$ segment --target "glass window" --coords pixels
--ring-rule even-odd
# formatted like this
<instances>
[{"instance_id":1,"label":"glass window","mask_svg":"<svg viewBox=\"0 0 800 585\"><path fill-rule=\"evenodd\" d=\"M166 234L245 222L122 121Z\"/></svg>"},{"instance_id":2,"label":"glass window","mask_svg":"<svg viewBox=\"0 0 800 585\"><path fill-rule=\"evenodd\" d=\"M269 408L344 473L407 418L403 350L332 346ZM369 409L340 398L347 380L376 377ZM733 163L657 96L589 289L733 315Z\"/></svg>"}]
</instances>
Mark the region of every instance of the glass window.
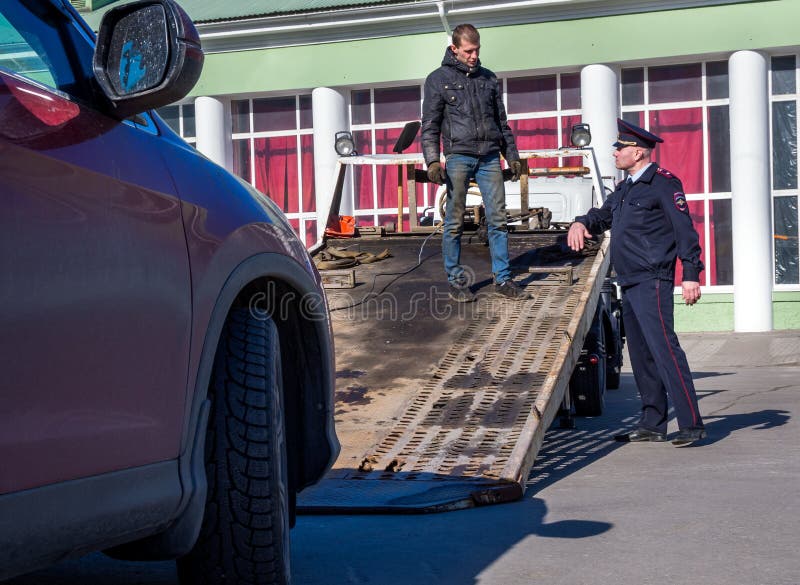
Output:
<instances>
[{"instance_id":1,"label":"glass window","mask_svg":"<svg viewBox=\"0 0 800 585\"><path fill-rule=\"evenodd\" d=\"M157 110L158 114L167 125L176 133L180 135L180 106L176 105L172 105L163 107Z\"/></svg>"},{"instance_id":2,"label":"glass window","mask_svg":"<svg viewBox=\"0 0 800 585\"><path fill-rule=\"evenodd\" d=\"M710 248L708 256L708 268L709 285L733 285L732 233L731 204L731 199L709 200L709 207L711 219L709 227L710 233ZM704 234L701 233L701 243Z\"/></svg>"},{"instance_id":3,"label":"glass window","mask_svg":"<svg viewBox=\"0 0 800 585\"><path fill-rule=\"evenodd\" d=\"M231 103L232 129L232 133L244 133L250 131L250 100L233 100Z\"/></svg>"},{"instance_id":4,"label":"glass window","mask_svg":"<svg viewBox=\"0 0 800 585\"><path fill-rule=\"evenodd\" d=\"M371 111L370 90L358 90L351 92L351 112L352 124L371 124Z\"/></svg>"},{"instance_id":5,"label":"glass window","mask_svg":"<svg viewBox=\"0 0 800 585\"><path fill-rule=\"evenodd\" d=\"M297 125L296 116L296 101L295 96L284 97L253 99L253 108L254 132L270 132L296 129Z\"/></svg>"},{"instance_id":6,"label":"glass window","mask_svg":"<svg viewBox=\"0 0 800 585\"><path fill-rule=\"evenodd\" d=\"M780 57L773 57L771 60L772 75L772 95L792 94L796 92L795 63L795 56L784 56Z\"/></svg>"},{"instance_id":7,"label":"glass window","mask_svg":"<svg viewBox=\"0 0 800 585\"><path fill-rule=\"evenodd\" d=\"M580 74L561 74L561 109L565 110L570 109L581 109L581 103Z\"/></svg>"},{"instance_id":8,"label":"glass window","mask_svg":"<svg viewBox=\"0 0 800 585\"><path fill-rule=\"evenodd\" d=\"M533 112L555 111L557 107L557 79L555 75L549 76L514 78L507 81L508 105L507 110L509 114Z\"/></svg>"},{"instance_id":9,"label":"glass window","mask_svg":"<svg viewBox=\"0 0 800 585\"><path fill-rule=\"evenodd\" d=\"M639 105L644 104L644 68L637 68L635 69L624 69L621 74L622 94L622 105Z\"/></svg>"},{"instance_id":10,"label":"glass window","mask_svg":"<svg viewBox=\"0 0 800 585\"><path fill-rule=\"evenodd\" d=\"M250 139L233 139L233 173L248 182L251 182L251 165Z\"/></svg>"},{"instance_id":11,"label":"glass window","mask_svg":"<svg viewBox=\"0 0 800 585\"><path fill-rule=\"evenodd\" d=\"M307 94L299 96L299 106L300 128L303 129L308 129L313 128L312 96Z\"/></svg>"},{"instance_id":12,"label":"glass window","mask_svg":"<svg viewBox=\"0 0 800 585\"><path fill-rule=\"evenodd\" d=\"M375 123L405 122L419 119L421 99L419 86L406 86L408 87L374 89L375 111Z\"/></svg>"},{"instance_id":13,"label":"glass window","mask_svg":"<svg viewBox=\"0 0 800 585\"><path fill-rule=\"evenodd\" d=\"M649 103L662 103L697 100L702 99L701 82L701 64L674 65L648 68L648 79Z\"/></svg>"},{"instance_id":14,"label":"glass window","mask_svg":"<svg viewBox=\"0 0 800 585\"><path fill-rule=\"evenodd\" d=\"M731 170L730 161L730 145L729 106L708 106L708 135L709 157L709 186L711 192L731 192L730 174Z\"/></svg>"},{"instance_id":15,"label":"glass window","mask_svg":"<svg viewBox=\"0 0 800 585\"><path fill-rule=\"evenodd\" d=\"M18 1L4 1L0 6L0 67L31 79L41 84L88 101L92 98L92 69L93 47L80 29L49 4L31 4L37 8L30 8Z\"/></svg>"},{"instance_id":16,"label":"glass window","mask_svg":"<svg viewBox=\"0 0 800 585\"><path fill-rule=\"evenodd\" d=\"M718 61L716 62L710 62L706 64L706 91L708 99L725 99L729 97L728 61Z\"/></svg>"},{"instance_id":17,"label":"glass window","mask_svg":"<svg viewBox=\"0 0 800 585\"><path fill-rule=\"evenodd\" d=\"M186 104L181 107L183 119L183 137L188 138L194 138L196 135L196 129L195 108L194 104Z\"/></svg>"},{"instance_id":18,"label":"glass window","mask_svg":"<svg viewBox=\"0 0 800 585\"><path fill-rule=\"evenodd\" d=\"M800 272L798 268L798 260L800 253L798 246L798 200L796 196L789 197L774 197L774 227L775 249L775 284L800 284Z\"/></svg>"},{"instance_id":19,"label":"glass window","mask_svg":"<svg viewBox=\"0 0 800 585\"><path fill-rule=\"evenodd\" d=\"M797 178L797 108L795 101L785 102L781 101L772 103L772 136L773 158L773 189L794 189L798 187Z\"/></svg>"}]
</instances>

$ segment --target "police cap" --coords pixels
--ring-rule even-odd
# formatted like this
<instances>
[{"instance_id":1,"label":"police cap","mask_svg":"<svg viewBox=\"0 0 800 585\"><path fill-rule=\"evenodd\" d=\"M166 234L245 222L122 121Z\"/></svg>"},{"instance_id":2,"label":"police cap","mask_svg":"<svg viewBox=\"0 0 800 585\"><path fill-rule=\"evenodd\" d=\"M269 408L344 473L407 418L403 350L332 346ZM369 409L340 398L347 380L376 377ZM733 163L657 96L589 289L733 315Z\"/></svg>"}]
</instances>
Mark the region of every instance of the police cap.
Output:
<instances>
[{"instance_id":1,"label":"police cap","mask_svg":"<svg viewBox=\"0 0 800 585\"><path fill-rule=\"evenodd\" d=\"M627 146L637 146L650 149L654 148L657 143L662 143L663 139L635 125L621 119L617 119L618 133L617 141L612 146L619 148Z\"/></svg>"}]
</instances>

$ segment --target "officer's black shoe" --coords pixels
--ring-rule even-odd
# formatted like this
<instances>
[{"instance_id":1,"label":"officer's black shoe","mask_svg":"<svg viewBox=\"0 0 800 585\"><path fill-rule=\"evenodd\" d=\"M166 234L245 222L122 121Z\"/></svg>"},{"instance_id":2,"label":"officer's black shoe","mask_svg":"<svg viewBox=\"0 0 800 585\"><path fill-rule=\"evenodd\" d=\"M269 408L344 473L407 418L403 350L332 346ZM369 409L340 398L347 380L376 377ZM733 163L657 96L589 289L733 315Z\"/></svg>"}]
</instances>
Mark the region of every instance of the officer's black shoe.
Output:
<instances>
[{"instance_id":1,"label":"officer's black shoe","mask_svg":"<svg viewBox=\"0 0 800 585\"><path fill-rule=\"evenodd\" d=\"M494 292L509 299L520 300L530 299L532 297L511 279L494 285Z\"/></svg>"},{"instance_id":2,"label":"officer's black shoe","mask_svg":"<svg viewBox=\"0 0 800 585\"><path fill-rule=\"evenodd\" d=\"M476 301L476 296L467 285L455 284L449 284L449 297L453 300L460 303L466 303Z\"/></svg>"},{"instance_id":3,"label":"officer's black shoe","mask_svg":"<svg viewBox=\"0 0 800 585\"><path fill-rule=\"evenodd\" d=\"M695 427L691 428L681 429L673 439L671 444L678 446L687 445L703 439L708 435L703 427Z\"/></svg>"},{"instance_id":4,"label":"officer's black shoe","mask_svg":"<svg viewBox=\"0 0 800 585\"><path fill-rule=\"evenodd\" d=\"M642 428L638 428L632 432L615 436L614 439L619 442L662 442L666 441L666 433L661 433Z\"/></svg>"}]
</instances>

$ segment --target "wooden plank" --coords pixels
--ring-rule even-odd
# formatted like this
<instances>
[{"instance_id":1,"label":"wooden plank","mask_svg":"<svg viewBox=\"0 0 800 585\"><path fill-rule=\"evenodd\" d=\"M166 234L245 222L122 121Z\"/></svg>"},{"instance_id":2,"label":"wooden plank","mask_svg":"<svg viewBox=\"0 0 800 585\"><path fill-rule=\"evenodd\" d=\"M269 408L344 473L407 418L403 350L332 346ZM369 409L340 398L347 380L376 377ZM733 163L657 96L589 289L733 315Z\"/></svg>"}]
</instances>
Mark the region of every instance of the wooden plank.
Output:
<instances>
[{"instance_id":1,"label":"wooden plank","mask_svg":"<svg viewBox=\"0 0 800 585\"><path fill-rule=\"evenodd\" d=\"M320 271L320 275L323 286L326 289L350 289L355 287L355 269L342 269L340 270L324 270Z\"/></svg>"}]
</instances>

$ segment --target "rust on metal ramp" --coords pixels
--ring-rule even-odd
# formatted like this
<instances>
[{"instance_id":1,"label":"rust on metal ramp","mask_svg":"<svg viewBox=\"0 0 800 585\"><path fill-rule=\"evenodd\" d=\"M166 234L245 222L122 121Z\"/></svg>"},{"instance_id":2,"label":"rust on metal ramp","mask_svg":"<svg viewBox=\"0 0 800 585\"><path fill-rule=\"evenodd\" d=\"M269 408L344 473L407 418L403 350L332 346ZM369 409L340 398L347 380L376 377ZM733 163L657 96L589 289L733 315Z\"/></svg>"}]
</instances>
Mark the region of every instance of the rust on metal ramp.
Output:
<instances>
[{"instance_id":1,"label":"rust on metal ramp","mask_svg":"<svg viewBox=\"0 0 800 585\"><path fill-rule=\"evenodd\" d=\"M308 513L417 512L442 511L519 499L546 430L557 413L595 311L601 285L608 268L607 239L586 253L573 254L564 246L564 232L514 233L509 242L516 279L534 298L516 302L491 293L488 248L477 242L462 241L462 262L475 271L478 301L462 305L448 300L440 252L441 240L433 237L422 250L422 237L388 238L367 242L353 241L346 243L362 252L388 248L393 256L385 261L356 268L356 289L328 291L337 350L337 431L343 448L340 456L330 473L318 484L300 493L297 510ZM571 273L572 283L563 276Z\"/></svg>"}]
</instances>

